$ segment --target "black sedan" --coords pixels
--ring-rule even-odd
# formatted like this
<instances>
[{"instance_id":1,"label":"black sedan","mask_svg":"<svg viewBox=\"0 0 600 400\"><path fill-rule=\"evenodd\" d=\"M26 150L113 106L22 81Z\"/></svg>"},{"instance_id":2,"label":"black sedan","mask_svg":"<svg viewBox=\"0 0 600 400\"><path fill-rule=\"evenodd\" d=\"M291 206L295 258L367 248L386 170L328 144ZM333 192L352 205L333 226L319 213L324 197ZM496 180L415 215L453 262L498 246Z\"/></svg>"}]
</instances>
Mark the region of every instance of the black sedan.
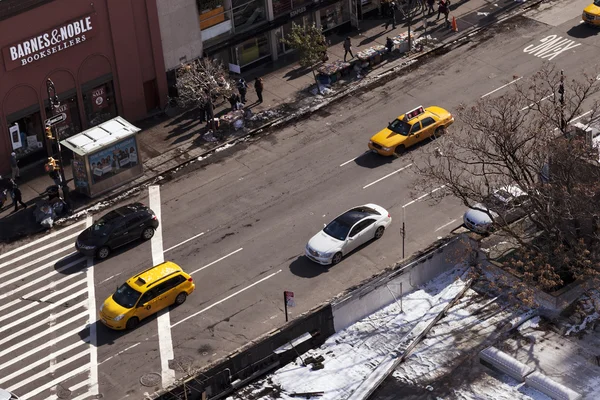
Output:
<instances>
[{"instance_id":1,"label":"black sedan","mask_svg":"<svg viewBox=\"0 0 600 400\"><path fill-rule=\"evenodd\" d=\"M81 253L87 256L94 256L100 259L106 259L114 249L121 246L139 239L148 240L152 238L156 229L159 225L157 217L151 209L140 203L132 203L109 212L80 234L77 239L75 247Z\"/></svg>"}]
</instances>

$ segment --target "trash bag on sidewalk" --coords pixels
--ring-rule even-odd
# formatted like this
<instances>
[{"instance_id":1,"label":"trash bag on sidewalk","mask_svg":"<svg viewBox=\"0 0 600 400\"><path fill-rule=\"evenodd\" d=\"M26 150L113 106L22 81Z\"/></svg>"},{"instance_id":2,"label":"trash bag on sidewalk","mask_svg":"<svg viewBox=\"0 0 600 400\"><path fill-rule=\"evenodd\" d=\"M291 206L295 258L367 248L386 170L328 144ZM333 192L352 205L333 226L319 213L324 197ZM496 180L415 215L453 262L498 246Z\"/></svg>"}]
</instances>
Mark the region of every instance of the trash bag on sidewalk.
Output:
<instances>
[{"instance_id":1,"label":"trash bag on sidewalk","mask_svg":"<svg viewBox=\"0 0 600 400\"><path fill-rule=\"evenodd\" d=\"M46 228L50 228L53 226L54 220L56 216L53 209L51 205L47 200L37 204L34 215L36 222Z\"/></svg>"}]
</instances>

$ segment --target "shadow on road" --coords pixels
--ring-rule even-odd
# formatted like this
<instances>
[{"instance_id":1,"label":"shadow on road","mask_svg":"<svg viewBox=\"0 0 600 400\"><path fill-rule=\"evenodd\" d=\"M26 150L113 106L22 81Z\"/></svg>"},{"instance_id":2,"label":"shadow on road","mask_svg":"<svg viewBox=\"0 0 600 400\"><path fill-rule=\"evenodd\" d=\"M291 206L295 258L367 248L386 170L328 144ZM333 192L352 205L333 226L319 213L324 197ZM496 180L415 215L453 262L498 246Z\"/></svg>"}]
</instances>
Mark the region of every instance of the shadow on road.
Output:
<instances>
[{"instance_id":1,"label":"shadow on road","mask_svg":"<svg viewBox=\"0 0 600 400\"><path fill-rule=\"evenodd\" d=\"M597 35L598 33L598 29L582 23L572 27L572 28L567 31L567 34L571 37L582 39Z\"/></svg>"},{"instance_id":2,"label":"shadow on road","mask_svg":"<svg viewBox=\"0 0 600 400\"><path fill-rule=\"evenodd\" d=\"M57 261L54 265L55 270L59 273L65 275L69 275L79 273L87 267L87 258L76 252L76 253L68 255Z\"/></svg>"},{"instance_id":3,"label":"shadow on road","mask_svg":"<svg viewBox=\"0 0 600 400\"><path fill-rule=\"evenodd\" d=\"M392 163L397 158L393 156L387 157L381 156L378 154L371 152L366 152L354 160L355 164L362 167L372 169L380 167L384 165Z\"/></svg>"},{"instance_id":4,"label":"shadow on road","mask_svg":"<svg viewBox=\"0 0 600 400\"><path fill-rule=\"evenodd\" d=\"M289 266L290 270L294 275L305 278L314 278L324 273L327 273L330 267L331 266L324 266L316 263L307 258L305 255L300 256L294 261Z\"/></svg>"},{"instance_id":5,"label":"shadow on road","mask_svg":"<svg viewBox=\"0 0 600 400\"><path fill-rule=\"evenodd\" d=\"M117 340L126 335L131 334L135 334L136 331L143 328L146 324L153 322L157 318L158 312L141 321L135 330L113 330L107 327L99 320L93 321L91 325L87 325L87 327L78 332L78 334L82 341L90 336L90 327L94 327L96 332L96 347L100 347L106 345L114 345ZM94 344L90 342L90 344Z\"/></svg>"}]
</instances>

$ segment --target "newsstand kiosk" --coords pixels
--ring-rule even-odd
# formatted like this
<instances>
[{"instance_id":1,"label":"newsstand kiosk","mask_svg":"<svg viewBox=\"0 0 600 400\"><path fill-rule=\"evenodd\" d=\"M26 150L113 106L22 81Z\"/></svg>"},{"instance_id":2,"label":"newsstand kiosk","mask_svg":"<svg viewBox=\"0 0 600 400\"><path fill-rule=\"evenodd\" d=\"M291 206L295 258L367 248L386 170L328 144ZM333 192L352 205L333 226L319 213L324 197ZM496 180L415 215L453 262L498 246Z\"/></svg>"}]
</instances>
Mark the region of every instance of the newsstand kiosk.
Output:
<instances>
[{"instance_id":1,"label":"newsstand kiosk","mask_svg":"<svg viewBox=\"0 0 600 400\"><path fill-rule=\"evenodd\" d=\"M72 169L74 180L75 190L92 198L139 177L143 174L143 168L138 149L138 142L136 134L141 130L121 117L116 117L103 123L62 141L61 144L73 152Z\"/></svg>"}]
</instances>

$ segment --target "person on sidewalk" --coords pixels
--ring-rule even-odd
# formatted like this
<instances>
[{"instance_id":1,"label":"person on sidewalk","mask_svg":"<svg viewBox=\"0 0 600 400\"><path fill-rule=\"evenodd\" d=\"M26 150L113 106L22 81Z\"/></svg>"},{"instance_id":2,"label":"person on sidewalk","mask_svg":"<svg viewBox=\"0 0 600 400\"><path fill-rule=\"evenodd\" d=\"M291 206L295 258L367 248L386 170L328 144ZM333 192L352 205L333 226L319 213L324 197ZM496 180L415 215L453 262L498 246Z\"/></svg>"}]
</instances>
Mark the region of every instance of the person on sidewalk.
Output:
<instances>
[{"instance_id":1,"label":"person on sidewalk","mask_svg":"<svg viewBox=\"0 0 600 400\"><path fill-rule=\"evenodd\" d=\"M20 173L18 165L18 161L16 157L16 154L17 153L13 152L11 153L10 162L12 173L12 180L14 180L20 178Z\"/></svg>"},{"instance_id":2,"label":"person on sidewalk","mask_svg":"<svg viewBox=\"0 0 600 400\"><path fill-rule=\"evenodd\" d=\"M445 21L447 25L448 23L449 9L446 0L440 0L438 4L438 15L436 19L437 21L440 17L440 13L441 15L443 13L445 16Z\"/></svg>"},{"instance_id":3,"label":"person on sidewalk","mask_svg":"<svg viewBox=\"0 0 600 400\"><path fill-rule=\"evenodd\" d=\"M435 0L427 0L428 8L428 15L431 15L435 13L434 7L435 3Z\"/></svg>"},{"instance_id":4,"label":"person on sidewalk","mask_svg":"<svg viewBox=\"0 0 600 400\"><path fill-rule=\"evenodd\" d=\"M386 46L388 53L392 53L394 47L394 43L392 39L389 37L387 37L386 40Z\"/></svg>"},{"instance_id":5,"label":"person on sidewalk","mask_svg":"<svg viewBox=\"0 0 600 400\"><path fill-rule=\"evenodd\" d=\"M239 96L239 95L234 92L232 92L232 93L228 100L231 106L231 110L233 111L238 110L238 102L239 104L241 100Z\"/></svg>"},{"instance_id":6,"label":"person on sidewalk","mask_svg":"<svg viewBox=\"0 0 600 400\"><path fill-rule=\"evenodd\" d=\"M396 11L398 10L398 6L396 2L392 1L390 5L390 19L386 22L385 29L386 31L391 23L393 29L397 28L396 27Z\"/></svg>"},{"instance_id":7,"label":"person on sidewalk","mask_svg":"<svg viewBox=\"0 0 600 400\"><path fill-rule=\"evenodd\" d=\"M61 176L59 172L55 170L51 171L49 173L50 178L53 180L55 185L59 187L61 187L62 181Z\"/></svg>"},{"instance_id":8,"label":"person on sidewalk","mask_svg":"<svg viewBox=\"0 0 600 400\"><path fill-rule=\"evenodd\" d=\"M22 194L20 190L16 184L15 184L12 189L12 193L13 203L15 208L14 212L18 212L18 205L21 204L25 210L27 206L22 200Z\"/></svg>"},{"instance_id":9,"label":"person on sidewalk","mask_svg":"<svg viewBox=\"0 0 600 400\"><path fill-rule=\"evenodd\" d=\"M343 44L344 50L345 50L344 57L344 62L346 62L346 58L348 53L351 55L351 59L355 58L352 52L352 46L351 39L348 35L345 40Z\"/></svg>"},{"instance_id":10,"label":"person on sidewalk","mask_svg":"<svg viewBox=\"0 0 600 400\"><path fill-rule=\"evenodd\" d=\"M238 82L238 88L241 99L241 103L246 103L246 99L247 87L248 87L246 81L242 78L240 78Z\"/></svg>"},{"instance_id":11,"label":"person on sidewalk","mask_svg":"<svg viewBox=\"0 0 600 400\"><path fill-rule=\"evenodd\" d=\"M263 101L262 93L264 88L263 83L263 81L261 77L257 77L255 83L255 88L257 95L259 104L260 103L264 102Z\"/></svg>"}]
</instances>

